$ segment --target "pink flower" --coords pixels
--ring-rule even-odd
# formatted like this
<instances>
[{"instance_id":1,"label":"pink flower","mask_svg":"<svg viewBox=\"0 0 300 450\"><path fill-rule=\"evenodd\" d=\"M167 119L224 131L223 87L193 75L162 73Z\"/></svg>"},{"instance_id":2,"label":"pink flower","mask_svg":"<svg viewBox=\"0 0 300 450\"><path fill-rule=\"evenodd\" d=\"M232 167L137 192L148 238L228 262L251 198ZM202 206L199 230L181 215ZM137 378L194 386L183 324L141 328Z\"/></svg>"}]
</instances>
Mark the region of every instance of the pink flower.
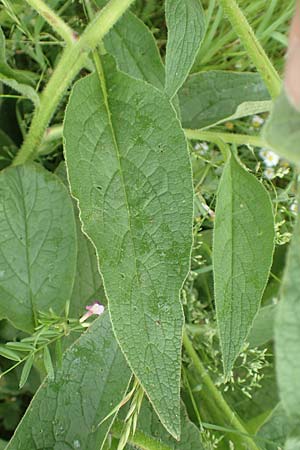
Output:
<instances>
[{"instance_id":1,"label":"pink flower","mask_svg":"<svg viewBox=\"0 0 300 450\"><path fill-rule=\"evenodd\" d=\"M88 305L87 304L86 309L88 312L83 315L80 319L80 323L82 323L87 320L90 316L95 315L100 315L104 312L104 308L105 309L103 305L96 301L92 305Z\"/></svg>"}]
</instances>

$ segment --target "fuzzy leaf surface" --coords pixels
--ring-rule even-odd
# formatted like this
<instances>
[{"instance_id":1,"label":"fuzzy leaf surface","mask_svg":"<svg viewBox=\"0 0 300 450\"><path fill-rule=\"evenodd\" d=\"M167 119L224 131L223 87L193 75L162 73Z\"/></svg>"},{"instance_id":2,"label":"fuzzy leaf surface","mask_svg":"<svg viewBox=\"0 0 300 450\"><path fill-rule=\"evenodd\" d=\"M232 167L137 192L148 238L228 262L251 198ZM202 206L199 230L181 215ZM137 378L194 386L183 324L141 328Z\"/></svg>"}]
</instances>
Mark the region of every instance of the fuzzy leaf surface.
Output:
<instances>
[{"instance_id":1,"label":"fuzzy leaf surface","mask_svg":"<svg viewBox=\"0 0 300 450\"><path fill-rule=\"evenodd\" d=\"M33 331L38 311L48 312L51 307L56 313L61 313L66 302L70 297L74 281L77 249L76 240L74 214L71 200L66 188L56 176L35 165L27 165L20 167L11 167L2 171L0 175L0 293L1 297L0 308L0 317L4 317L11 321L14 326L28 332Z\"/></svg>"},{"instance_id":2,"label":"fuzzy leaf surface","mask_svg":"<svg viewBox=\"0 0 300 450\"><path fill-rule=\"evenodd\" d=\"M261 447L265 450L273 450L279 448L283 448L286 439L291 430L291 427L287 416L282 404L278 404L274 409L266 421L263 425L259 430L258 435L259 438L262 438Z\"/></svg>"},{"instance_id":3,"label":"fuzzy leaf surface","mask_svg":"<svg viewBox=\"0 0 300 450\"><path fill-rule=\"evenodd\" d=\"M270 110L271 104L269 93L262 79L258 74L250 73L238 73L226 71L209 71L207 72L200 72L190 76L178 93L183 127L185 128L200 129L210 127L226 120L231 120L250 115Z\"/></svg>"},{"instance_id":4,"label":"fuzzy leaf surface","mask_svg":"<svg viewBox=\"0 0 300 450\"><path fill-rule=\"evenodd\" d=\"M104 313L101 317L96 320L87 332L83 335L64 353L62 367L56 370L54 381L46 379L38 390L17 429L6 450L62 450L79 449L90 450L101 449L114 417L113 415L97 428L97 426L122 399L126 391L131 375L130 371L123 355L114 337L108 313Z\"/></svg>"},{"instance_id":5,"label":"fuzzy leaf surface","mask_svg":"<svg viewBox=\"0 0 300 450\"><path fill-rule=\"evenodd\" d=\"M168 36L166 52L166 78L165 89L168 96L172 99L187 77L194 62L201 43L204 37L206 28L204 12L200 0L166 0L165 4L166 16L166 20L168 31Z\"/></svg>"},{"instance_id":6,"label":"fuzzy leaf surface","mask_svg":"<svg viewBox=\"0 0 300 450\"><path fill-rule=\"evenodd\" d=\"M70 300L70 317L79 317L84 311L85 306L91 304L96 301L103 303L104 295L101 277L98 268L98 263L95 248L88 238L83 233L81 229L82 225L79 218L79 211L76 201L73 201L76 225L77 243L78 250L77 255L76 274L74 282L72 294ZM66 171L65 164L61 163L55 172L69 188Z\"/></svg>"},{"instance_id":7,"label":"fuzzy leaf surface","mask_svg":"<svg viewBox=\"0 0 300 450\"><path fill-rule=\"evenodd\" d=\"M284 92L282 93L275 102L272 112L269 119L264 128L263 133L265 139L271 148L282 157L298 165L300 164L300 112L298 111L291 105Z\"/></svg>"},{"instance_id":8,"label":"fuzzy leaf surface","mask_svg":"<svg viewBox=\"0 0 300 450\"><path fill-rule=\"evenodd\" d=\"M298 217L288 255L281 291L281 300L279 304L275 322L275 345L277 368L277 375L280 395L284 407L288 416L300 422L299 399L300 401L300 363L299 356L300 334L299 322L300 318L300 287L299 283L300 271L300 220L298 215Z\"/></svg>"},{"instance_id":9,"label":"fuzzy leaf surface","mask_svg":"<svg viewBox=\"0 0 300 450\"><path fill-rule=\"evenodd\" d=\"M135 78L143 80L148 82L161 90L164 88L165 71L154 37L146 25L131 12L127 12L115 25L109 33L105 36L104 40L105 48L115 59L119 69Z\"/></svg>"},{"instance_id":10,"label":"fuzzy leaf surface","mask_svg":"<svg viewBox=\"0 0 300 450\"><path fill-rule=\"evenodd\" d=\"M274 245L274 217L271 203L268 193L256 178L245 170L239 163L234 156L231 156L224 169L220 182L217 199L213 248L213 260L216 310L225 375L228 375L246 339L258 310L263 292L267 282L272 261Z\"/></svg>"},{"instance_id":11,"label":"fuzzy leaf surface","mask_svg":"<svg viewBox=\"0 0 300 450\"><path fill-rule=\"evenodd\" d=\"M84 231L92 240L96 248L115 333L125 355L164 424L171 433L178 437L180 430L179 401L180 357L183 320L179 292L189 268L191 244L192 206L192 194L191 171L186 142L175 113L165 96L150 85L117 71L109 64L106 77L107 91L103 93L97 74L88 77L77 83L73 90L67 110L64 130L67 165L73 196L78 199Z\"/></svg>"}]
</instances>

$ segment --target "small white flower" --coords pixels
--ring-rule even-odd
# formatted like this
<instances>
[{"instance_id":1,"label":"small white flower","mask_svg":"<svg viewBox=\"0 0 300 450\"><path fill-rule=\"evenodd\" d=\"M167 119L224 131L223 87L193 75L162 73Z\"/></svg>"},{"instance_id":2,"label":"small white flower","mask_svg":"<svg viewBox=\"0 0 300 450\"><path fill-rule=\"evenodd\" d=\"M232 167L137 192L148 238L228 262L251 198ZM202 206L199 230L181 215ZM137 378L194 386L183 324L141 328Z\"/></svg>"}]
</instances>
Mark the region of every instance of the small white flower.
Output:
<instances>
[{"instance_id":1,"label":"small white flower","mask_svg":"<svg viewBox=\"0 0 300 450\"><path fill-rule=\"evenodd\" d=\"M259 128L263 125L264 121L265 120L261 117L257 115L254 115L252 119L252 124L254 128Z\"/></svg>"},{"instance_id":2,"label":"small white flower","mask_svg":"<svg viewBox=\"0 0 300 450\"><path fill-rule=\"evenodd\" d=\"M275 167L278 163L280 158L279 157L277 154L269 150L265 149L261 149L261 150L259 153L260 157L262 158L264 163L266 167L270 168L271 167Z\"/></svg>"},{"instance_id":3,"label":"small white flower","mask_svg":"<svg viewBox=\"0 0 300 450\"><path fill-rule=\"evenodd\" d=\"M270 180L271 180L276 177L276 175L274 169L270 167L269 167L264 170L264 174L265 178L269 179Z\"/></svg>"},{"instance_id":4,"label":"small white flower","mask_svg":"<svg viewBox=\"0 0 300 450\"><path fill-rule=\"evenodd\" d=\"M104 306L100 304L100 303L96 301L91 305L87 305L85 308L88 312L83 315L80 319L80 323L82 323L86 321L87 319L93 315L101 315L104 311Z\"/></svg>"},{"instance_id":5,"label":"small white flower","mask_svg":"<svg viewBox=\"0 0 300 450\"><path fill-rule=\"evenodd\" d=\"M199 145L201 145L202 150L206 151L205 152L209 150L209 146L207 142L203 142Z\"/></svg>"},{"instance_id":6,"label":"small white flower","mask_svg":"<svg viewBox=\"0 0 300 450\"><path fill-rule=\"evenodd\" d=\"M202 142L200 143L196 143L194 147L195 150L198 151L199 151L199 153L203 155L204 154L209 150L209 144L208 146L207 142Z\"/></svg>"},{"instance_id":7,"label":"small white flower","mask_svg":"<svg viewBox=\"0 0 300 450\"><path fill-rule=\"evenodd\" d=\"M291 204L290 208L291 212L295 214L299 213L298 212L298 203L299 202L295 201Z\"/></svg>"}]
</instances>

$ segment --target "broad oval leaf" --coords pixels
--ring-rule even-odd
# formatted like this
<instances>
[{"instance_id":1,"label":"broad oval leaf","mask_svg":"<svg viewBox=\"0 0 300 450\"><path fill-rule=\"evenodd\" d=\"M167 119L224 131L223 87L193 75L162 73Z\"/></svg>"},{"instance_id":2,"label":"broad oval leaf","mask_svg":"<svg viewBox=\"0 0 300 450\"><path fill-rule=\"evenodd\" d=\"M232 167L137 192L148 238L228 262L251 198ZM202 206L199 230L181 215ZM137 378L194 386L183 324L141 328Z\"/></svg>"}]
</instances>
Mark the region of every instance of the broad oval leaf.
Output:
<instances>
[{"instance_id":1,"label":"broad oval leaf","mask_svg":"<svg viewBox=\"0 0 300 450\"><path fill-rule=\"evenodd\" d=\"M226 120L233 120L242 117L270 110L272 103L267 89L260 75L252 73L238 73L226 71L208 71L194 74L190 76L178 93L183 126L186 128L200 129L210 127Z\"/></svg>"},{"instance_id":2,"label":"broad oval leaf","mask_svg":"<svg viewBox=\"0 0 300 450\"><path fill-rule=\"evenodd\" d=\"M62 367L56 370L54 381L46 379L37 392L28 408L6 450L64 450L75 449L90 450L101 449L114 418L114 414L98 427L98 425L122 399L127 389L131 376L131 372L119 347L114 337L108 314L104 313L101 317L96 320L87 332L80 337L64 354Z\"/></svg>"},{"instance_id":3,"label":"broad oval leaf","mask_svg":"<svg viewBox=\"0 0 300 450\"><path fill-rule=\"evenodd\" d=\"M263 136L269 146L282 157L289 160L298 165L300 165L300 112L295 109L290 103L284 92L282 93L275 102L272 112L267 123L263 130Z\"/></svg>"},{"instance_id":4,"label":"broad oval leaf","mask_svg":"<svg viewBox=\"0 0 300 450\"><path fill-rule=\"evenodd\" d=\"M58 313L62 311L66 302L70 298L74 280L77 247L76 242L74 214L71 200L66 188L56 176L35 165L26 165L21 167L13 167L3 170L0 175L0 293L1 297L0 308L0 317L5 317L17 327L25 331L32 332L37 323L36 319L39 311L47 312L51 308Z\"/></svg>"},{"instance_id":5,"label":"broad oval leaf","mask_svg":"<svg viewBox=\"0 0 300 450\"><path fill-rule=\"evenodd\" d=\"M200 0L165 0L166 20L168 31L168 36L166 52L166 78L165 89L168 96L172 99L187 77L194 62L201 43L204 37L206 28L204 11Z\"/></svg>"},{"instance_id":6,"label":"broad oval leaf","mask_svg":"<svg viewBox=\"0 0 300 450\"><path fill-rule=\"evenodd\" d=\"M115 25L108 34L104 37L104 44L106 49L116 60L118 68L131 76L148 82L161 90L164 88L165 72L155 40L152 34L146 25L131 12L127 12Z\"/></svg>"},{"instance_id":7,"label":"broad oval leaf","mask_svg":"<svg viewBox=\"0 0 300 450\"><path fill-rule=\"evenodd\" d=\"M238 163L235 156L231 156L226 164L221 178L217 196L213 249L213 261L216 309L220 340L223 358L224 372L228 376L250 330L254 319L258 311L262 295L267 282L272 261L274 246L274 218L271 202L268 194L261 183Z\"/></svg>"},{"instance_id":8,"label":"broad oval leaf","mask_svg":"<svg viewBox=\"0 0 300 450\"><path fill-rule=\"evenodd\" d=\"M278 385L281 398L284 407L288 415L300 422L300 412L299 408L300 394L300 360L299 356L300 334L299 318L300 316L300 287L299 283L300 269L300 219L298 214L298 217L289 251L282 284L280 296L281 300L279 304L275 322L275 345Z\"/></svg>"},{"instance_id":9,"label":"broad oval leaf","mask_svg":"<svg viewBox=\"0 0 300 450\"><path fill-rule=\"evenodd\" d=\"M66 158L72 193L78 200L85 233L90 237L96 248L115 333L123 351L165 426L175 436L179 435L180 428L179 405L180 358L183 318L178 294L189 268L192 234L192 194L191 171L186 142L175 113L165 96L149 84L133 79L109 66L106 78L107 92L103 93L96 73L75 84L67 109L64 129Z\"/></svg>"}]
</instances>

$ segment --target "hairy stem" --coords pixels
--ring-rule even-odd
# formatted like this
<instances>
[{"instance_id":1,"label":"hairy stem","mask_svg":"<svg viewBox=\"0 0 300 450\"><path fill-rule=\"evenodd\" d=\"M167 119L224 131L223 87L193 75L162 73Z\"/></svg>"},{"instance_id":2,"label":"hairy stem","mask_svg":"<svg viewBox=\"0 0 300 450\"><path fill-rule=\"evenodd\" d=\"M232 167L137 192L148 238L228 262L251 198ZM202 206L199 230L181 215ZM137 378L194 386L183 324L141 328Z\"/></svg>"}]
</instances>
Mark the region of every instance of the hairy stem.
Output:
<instances>
[{"instance_id":1,"label":"hairy stem","mask_svg":"<svg viewBox=\"0 0 300 450\"><path fill-rule=\"evenodd\" d=\"M93 21L89 24L81 37L74 43L65 49L57 66L49 82L41 95L40 104L36 110L28 133L21 148L12 165L22 164L36 156L39 146L43 138L44 132L55 111L60 100L74 78L84 65L89 52L95 49L98 44L126 10L134 0L111 0L95 17Z\"/></svg>"},{"instance_id":2,"label":"hairy stem","mask_svg":"<svg viewBox=\"0 0 300 450\"><path fill-rule=\"evenodd\" d=\"M199 358L190 340L186 331L184 331L183 340L183 344L186 351L190 357L193 363L195 368L200 376L203 384L203 388L211 401L216 407L218 411L231 427L237 431L241 435L231 435L231 440L237 442L237 448L245 448L240 444L245 444L248 450L259 450L254 441L248 434L246 429L239 419L236 414L230 407L214 384Z\"/></svg>"},{"instance_id":3,"label":"hairy stem","mask_svg":"<svg viewBox=\"0 0 300 450\"><path fill-rule=\"evenodd\" d=\"M26 0L28 4L34 8L56 32L59 36L60 35L67 44L72 44L77 40L77 36L75 32L46 4L45 4L43 0Z\"/></svg>"},{"instance_id":4,"label":"hairy stem","mask_svg":"<svg viewBox=\"0 0 300 450\"><path fill-rule=\"evenodd\" d=\"M244 145L250 145L255 147L259 147L261 148L267 145L263 138L259 136L251 136L242 134L226 133L211 131L206 131L190 129L185 129L185 134L188 139L193 140L200 140L205 141L212 142L218 145L219 140L229 144Z\"/></svg>"},{"instance_id":5,"label":"hairy stem","mask_svg":"<svg viewBox=\"0 0 300 450\"><path fill-rule=\"evenodd\" d=\"M264 80L272 98L276 98L280 94L281 86L281 81L278 74L264 50L256 37L252 28L235 0L220 0L220 3L232 26L236 33L239 37L247 52Z\"/></svg>"}]
</instances>

